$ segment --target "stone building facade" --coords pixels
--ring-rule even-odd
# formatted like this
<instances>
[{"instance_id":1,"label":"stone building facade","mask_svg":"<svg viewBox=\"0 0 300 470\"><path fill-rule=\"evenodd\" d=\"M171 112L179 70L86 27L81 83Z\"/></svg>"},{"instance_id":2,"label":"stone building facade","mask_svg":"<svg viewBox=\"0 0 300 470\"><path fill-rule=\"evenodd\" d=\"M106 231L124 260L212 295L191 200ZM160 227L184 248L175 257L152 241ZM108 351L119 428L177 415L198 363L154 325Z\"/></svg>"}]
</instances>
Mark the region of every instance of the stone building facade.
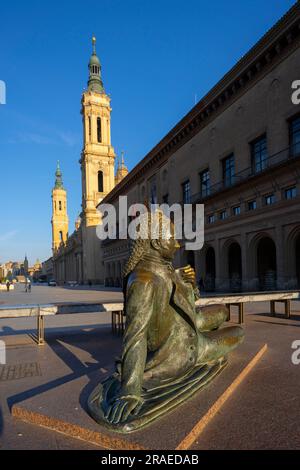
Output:
<instances>
[{"instance_id":1,"label":"stone building facade","mask_svg":"<svg viewBox=\"0 0 300 470\"><path fill-rule=\"evenodd\" d=\"M205 243L201 250L188 252L182 249L175 263L183 265L189 263L195 267L198 280L202 277L206 290L227 291L300 288L300 105L294 104L291 99L293 82L300 79L300 6L297 2L262 38L196 105L105 198L103 202L118 205L118 196L127 194L129 204L142 202L155 196L158 202L204 204L205 210ZM128 256L128 240L107 240L102 243L102 256L106 284L118 286L121 282L121 271Z\"/></svg>"}]
</instances>

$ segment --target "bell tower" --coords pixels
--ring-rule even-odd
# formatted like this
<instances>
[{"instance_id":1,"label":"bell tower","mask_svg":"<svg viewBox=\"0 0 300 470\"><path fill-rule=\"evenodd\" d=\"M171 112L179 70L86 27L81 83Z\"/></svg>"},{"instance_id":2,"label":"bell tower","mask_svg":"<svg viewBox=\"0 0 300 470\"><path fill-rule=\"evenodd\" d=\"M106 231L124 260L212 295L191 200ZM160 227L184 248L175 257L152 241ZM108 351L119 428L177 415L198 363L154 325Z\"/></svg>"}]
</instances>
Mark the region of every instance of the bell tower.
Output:
<instances>
[{"instance_id":1,"label":"bell tower","mask_svg":"<svg viewBox=\"0 0 300 470\"><path fill-rule=\"evenodd\" d=\"M57 168L55 174L56 178L54 187L52 190L52 221L51 219L52 227L52 248L54 254L62 243L65 243L68 237L68 227L67 204L67 195L66 191L63 186L62 175L58 161Z\"/></svg>"},{"instance_id":2,"label":"bell tower","mask_svg":"<svg viewBox=\"0 0 300 470\"><path fill-rule=\"evenodd\" d=\"M88 65L89 71L88 89L83 93L81 102L82 106L81 110L83 125L83 147L80 160L82 176L82 218L83 224L87 227L98 225L100 221L96 206L115 186L114 169L115 154L111 142L110 122L111 116L110 97L105 93L101 76L101 65L98 57L96 53L96 38L93 36L92 41L93 51Z\"/></svg>"}]
</instances>

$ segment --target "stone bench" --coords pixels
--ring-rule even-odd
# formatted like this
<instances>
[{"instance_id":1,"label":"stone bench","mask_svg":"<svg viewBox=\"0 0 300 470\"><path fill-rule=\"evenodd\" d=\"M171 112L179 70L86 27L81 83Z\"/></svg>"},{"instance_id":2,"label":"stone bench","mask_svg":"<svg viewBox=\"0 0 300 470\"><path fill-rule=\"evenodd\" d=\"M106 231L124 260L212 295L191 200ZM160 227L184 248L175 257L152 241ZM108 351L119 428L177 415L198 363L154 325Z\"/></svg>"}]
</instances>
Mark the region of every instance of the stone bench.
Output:
<instances>
[{"instance_id":1,"label":"stone bench","mask_svg":"<svg viewBox=\"0 0 300 470\"><path fill-rule=\"evenodd\" d=\"M124 321L122 327L121 320L123 316L123 303L104 303L95 302L91 303L81 303L49 304L17 305L12 306L6 305L0 305L0 319L8 318L29 317L36 317L37 321L37 328L36 341L38 345L43 345L45 342L45 317L50 316L64 314L76 314L85 313L90 311L105 312L111 312L112 316L111 325L112 323L112 331L115 332L123 331L124 327Z\"/></svg>"},{"instance_id":2,"label":"stone bench","mask_svg":"<svg viewBox=\"0 0 300 470\"><path fill-rule=\"evenodd\" d=\"M37 331L36 340L38 345L43 345L45 341L45 317L51 315L84 313L91 312L111 312L111 328L113 333L122 334L125 328L125 318L123 302L103 303L95 302L51 304L17 305L13 306L5 305L0 306L0 318L37 317ZM293 300L300 300L300 291L275 291L273 292L259 292L235 294L226 294L222 295L218 294L202 297L196 301L196 307L203 307L208 305L221 304L225 304L229 310L228 322L230 319L231 311L231 307L238 306L238 320L240 324L244 323L244 304L250 302L257 302L270 301L270 313L275 316L276 315L275 306L276 302L284 303L286 318L290 318L290 302Z\"/></svg>"},{"instance_id":3,"label":"stone bench","mask_svg":"<svg viewBox=\"0 0 300 470\"><path fill-rule=\"evenodd\" d=\"M226 294L222 295L218 294L209 296L204 296L196 302L196 306L203 306L217 304L225 304L229 310L229 315L228 320L230 320L231 306L238 306L239 323L242 324L244 321L244 304L251 302L261 302L266 301L270 302L270 313L274 316L276 315L275 306L276 302L284 303L285 309L285 314L286 318L290 318L290 302L293 300L300 300L300 291L268 291L264 292L260 292L232 294Z\"/></svg>"},{"instance_id":4,"label":"stone bench","mask_svg":"<svg viewBox=\"0 0 300 470\"><path fill-rule=\"evenodd\" d=\"M270 313L274 316L276 315L275 306L275 302L284 303L285 309L285 314L286 318L290 318L290 302L293 300L300 300L300 291L267 291L265 292L257 292L233 294L216 294L202 297L196 301L196 307L202 307L210 305L225 304L229 310L228 321L231 319L231 307L238 307L238 323L240 324L244 323L244 304L251 302L261 302L266 301L270 302ZM122 310L113 312L112 317L112 332L121 333L125 330L125 316Z\"/></svg>"}]
</instances>

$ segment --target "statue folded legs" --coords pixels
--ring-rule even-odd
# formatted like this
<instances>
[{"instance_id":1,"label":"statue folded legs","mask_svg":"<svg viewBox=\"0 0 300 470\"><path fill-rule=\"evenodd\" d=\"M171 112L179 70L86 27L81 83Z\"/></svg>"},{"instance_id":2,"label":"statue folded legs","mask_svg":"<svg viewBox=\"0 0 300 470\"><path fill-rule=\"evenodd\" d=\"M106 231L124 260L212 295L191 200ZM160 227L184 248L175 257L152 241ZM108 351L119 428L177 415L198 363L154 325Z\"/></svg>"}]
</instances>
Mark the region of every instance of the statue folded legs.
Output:
<instances>
[{"instance_id":1,"label":"statue folded legs","mask_svg":"<svg viewBox=\"0 0 300 470\"><path fill-rule=\"evenodd\" d=\"M176 251L180 246L171 233L169 237L147 238L135 240L130 258L124 271L124 283L126 326L123 341L122 359L116 365L116 372L96 387L89 398L88 407L90 414L96 421L112 430L125 433L139 429L174 409L207 384L227 365L227 355L243 341L245 331L239 326L219 328L227 320L228 312L224 305L209 306L202 309L196 308L195 304L198 294L195 284L195 273L189 266L176 271L171 263Z\"/></svg>"}]
</instances>

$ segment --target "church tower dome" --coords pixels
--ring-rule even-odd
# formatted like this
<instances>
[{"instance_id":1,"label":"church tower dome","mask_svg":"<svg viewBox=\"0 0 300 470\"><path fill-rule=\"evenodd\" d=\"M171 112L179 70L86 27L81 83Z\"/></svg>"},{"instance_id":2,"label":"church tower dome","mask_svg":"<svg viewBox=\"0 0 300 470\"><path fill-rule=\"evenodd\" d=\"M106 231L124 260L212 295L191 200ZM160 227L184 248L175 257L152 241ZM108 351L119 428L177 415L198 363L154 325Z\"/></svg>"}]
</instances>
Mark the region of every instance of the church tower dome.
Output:
<instances>
[{"instance_id":1,"label":"church tower dome","mask_svg":"<svg viewBox=\"0 0 300 470\"><path fill-rule=\"evenodd\" d=\"M96 39L94 35L92 39L93 51L88 65L89 71L88 90L99 93L104 93L104 89L102 80L101 75L101 64L99 59L96 53Z\"/></svg>"},{"instance_id":2,"label":"church tower dome","mask_svg":"<svg viewBox=\"0 0 300 470\"><path fill-rule=\"evenodd\" d=\"M125 167L124 156L124 152L121 152L121 162L118 162L117 173L116 171L115 179L115 183L116 185L126 177L128 173L128 170L126 166Z\"/></svg>"}]
</instances>

